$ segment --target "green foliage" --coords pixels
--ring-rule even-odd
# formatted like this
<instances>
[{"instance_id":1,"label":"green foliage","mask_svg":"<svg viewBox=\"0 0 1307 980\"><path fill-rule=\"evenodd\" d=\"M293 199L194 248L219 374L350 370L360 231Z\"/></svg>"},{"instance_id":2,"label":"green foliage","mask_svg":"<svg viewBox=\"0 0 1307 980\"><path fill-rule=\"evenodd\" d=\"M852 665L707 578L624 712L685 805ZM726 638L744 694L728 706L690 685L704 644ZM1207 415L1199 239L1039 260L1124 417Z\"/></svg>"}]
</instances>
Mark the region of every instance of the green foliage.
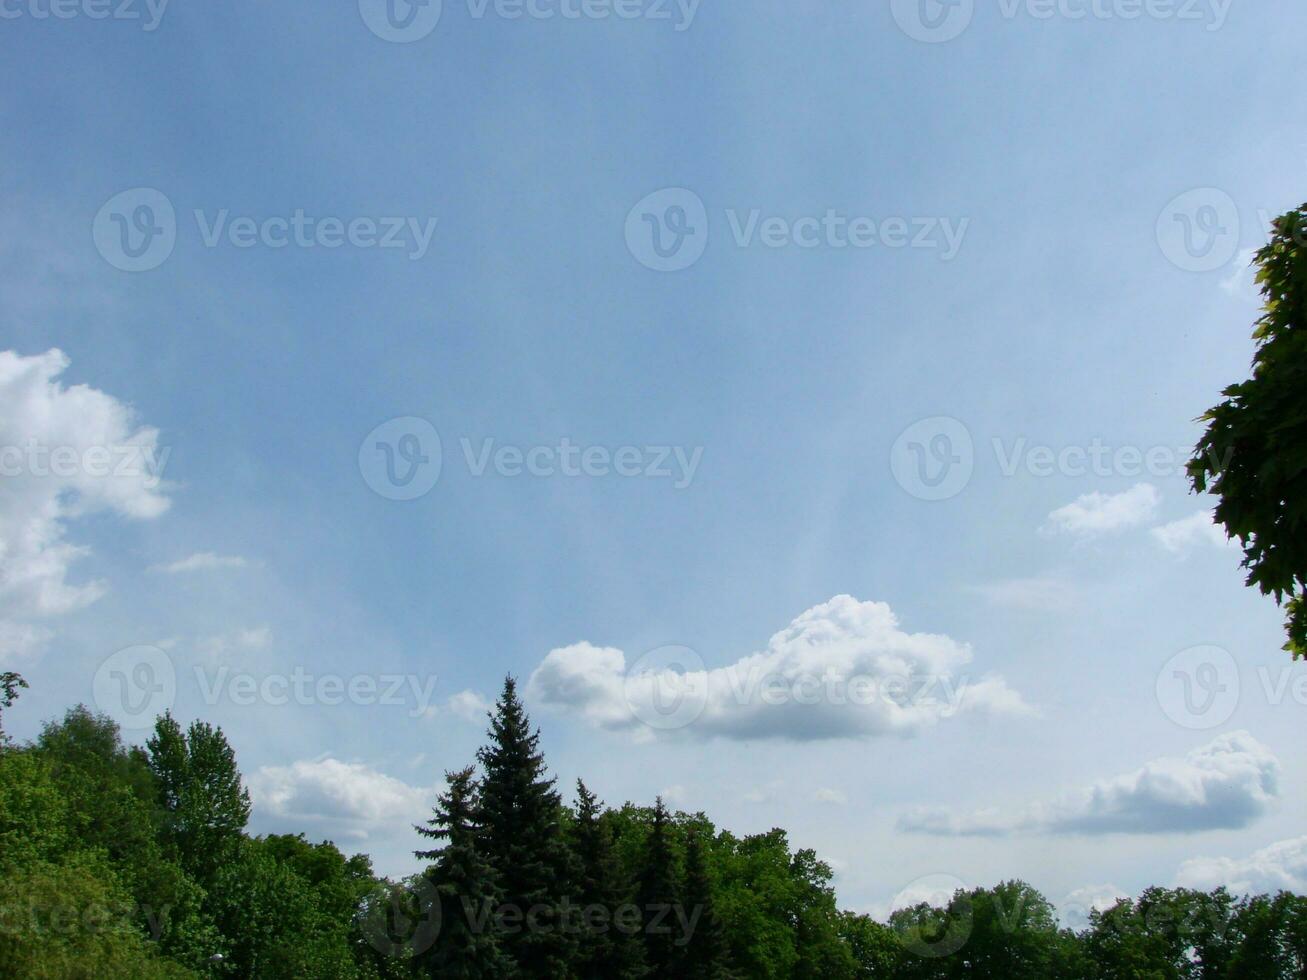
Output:
<instances>
[{"instance_id":1,"label":"green foliage","mask_svg":"<svg viewBox=\"0 0 1307 980\"><path fill-rule=\"evenodd\" d=\"M0 978L253 977L412 980L419 977L475 978L777 980L1273 980L1307 976L1307 898L1286 894L1237 898L1222 890L1151 889L1094 916L1081 934L1060 929L1048 900L1023 881L956 892L942 909L921 905L896 911L887 924L837 909L832 870L809 849L794 850L782 829L740 838L716 829L704 814L670 813L663 803L606 809L580 781L575 809L562 808L511 680L494 717L481 781L473 767L448 774L429 823L416 829L433 847L417 852L431 867L406 882L377 881L367 856L346 856L334 844L289 834L250 839L243 831L249 807L232 751L219 730L197 723L184 732L169 715L159 719L147 753L124 746L115 723L80 706L46 726L33 744L0 749ZM510 868L519 899L538 903L534 918L506 901L505 868Z\"/></svg>"},{"instance_id":2,"label":"green foliage","mask_svg":"<svg viewBox=\"0 0 1307 980\"><path fill-rule=\"evenodd\" d=\"M184 735L172 714L165 714L156 724L154 735L148 740L149 768L156 780L158 799L164 813L162 838L168 850L191 876L206 887L238 848L250 811L249 793L243 789L233 750L221 730L196 720Z\"/></svg>"},{"instance_id":3,"label":"green foliage","mask_svg":"<svg viewBox=\"0 0 1307 980\"><path fill-rule=\"evenodd\" d=\"M1249 583L1287 607L1288 650L1296 657L1307 657L1307 439L1307 297L1307 210L1306 206L1277 218L1271 239L1255 258L1266 307L1253 332L1257 345L1251 379L1224 389L1225 400L1203 415L1208 427L1187 467L1194 491L1215 493L1220 499L1214 516L1243 547Z\"/></svg>"},{"instance_id":4,"label":"green foliage","mask_svg":"<svg viewBox=\"0 0 1307 980\"><path fill-rule=\"evenodd\" d=\"M17 698L19 690L28 688L27 682L16 672L0 672L0 748L4 745L7 738L3 731L3 711L11 707Z\"/></svg>"},{"instance_id":5,"label":"green foliage","mask_svg":"<svg viewBox=\"0 0 1307 980\"><path fill-rule=\"evenodd\" d=\"M514 966L502 950L494 929L485 926L500 900L497 874L481 850L481 832L473 768L446 774L447 790L438 799L433 818L426 826L417 828L420 835L444 844L439 849L418 851L415 856L435 862L426 875L434 887L440 911L440 931L434 946L421 959L433 977L447 977L453 980L490 980L511 975Z\"/></svg>"},{"instance_id":6,"label":"green foliage","mask_svg":"<svg viewBox=\"0 0 1307 980\"><path fill-rule=\"evenodd\" d=\"M539 734L532 729L512 677L508 677L491 720L489 742L477 755L485 773L481 788L480 815L482 850L497 874L502 894L501 943L523 977L555 979L566 975L576 951L576 935L564 922L559 908L569 889L572 870L561 827L561 803L538 748Z\"/></svg>"}]
</instances>

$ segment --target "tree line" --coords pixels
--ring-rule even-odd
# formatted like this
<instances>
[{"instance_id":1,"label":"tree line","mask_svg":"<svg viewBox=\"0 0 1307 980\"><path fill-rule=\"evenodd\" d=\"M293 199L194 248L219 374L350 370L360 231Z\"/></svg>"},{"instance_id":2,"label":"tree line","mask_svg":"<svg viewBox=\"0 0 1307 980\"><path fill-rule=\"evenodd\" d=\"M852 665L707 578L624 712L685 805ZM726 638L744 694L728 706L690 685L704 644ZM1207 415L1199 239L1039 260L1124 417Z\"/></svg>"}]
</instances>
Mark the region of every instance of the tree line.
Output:
<instances>
[{"instance_id":1,"label":"tree line","mask_svg":"<svg viewBox=\"0 0 1307 980\"><path fill-rule=\"evenodd\" d=\"M423 871L400 882L378 877L366 855L347 856L331 842L312 843L301 835L249 835L250 799L222 729L197 721L185 727L165 713L142 748L124 744L114 721L78 705L22 746L0 737L0 977L509 978L513 980L691 980L937 978L1132 980L1307 977L1307 899L1293 895L1235 897L1223 890L1154 889L1093 914L1080 932L1063 927L1048 899L1022 881L957 892L943 909L921 904L895 911L886 922L838 908L831 869L811 850L792 847L783 829L738 838L701 814L673 813L665 805L605 807L581 781L565 803L547 769L538 739L510 677L495 706L477 764L447 774L428 820L414 829ZM0 709L9 707L24 685L12 675L0 688Z\"/></svg>"}]
</instances>

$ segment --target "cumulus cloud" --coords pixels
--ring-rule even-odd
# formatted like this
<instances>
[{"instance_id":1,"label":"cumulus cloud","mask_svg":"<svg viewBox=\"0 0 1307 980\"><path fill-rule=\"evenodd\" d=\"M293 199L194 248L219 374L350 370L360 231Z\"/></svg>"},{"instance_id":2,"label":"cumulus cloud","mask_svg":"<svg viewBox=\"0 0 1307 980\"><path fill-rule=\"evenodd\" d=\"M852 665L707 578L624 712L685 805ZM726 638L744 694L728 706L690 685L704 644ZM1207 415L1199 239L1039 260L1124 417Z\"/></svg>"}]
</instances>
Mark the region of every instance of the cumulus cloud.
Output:
<instances>
[{"instance_id":1,"label":"cumulus cloud","mask_svg":"<svg viewBox=\"0 0 1307 980\"><path fill-rule=\"evenodd\" d=\"M1036 803L1014 814L992 809L959 814L948 809L920 809L903 816L898 825L905 831L940 836L1009 836L1015 833L1078 834L1082 835L1183 833L1244 827L1265 813L1278 796L1279 763L1272 753L1245 731L1222 735L1180 759L1166 758L1153 761L1134 772L1096 782L1049 803Z\"/></svg>"},{"instance_id":2,"label":"cumulus cloud","mask_svg":"<svg viewBox=\"0 0 1307 980\"><path fill-rule=\"evenodd\" d=\"M1073 891L1057 904L1058 911L1063 924L1072 930L1081 931L1089 927L1091 914L1096 911L1102 912L1112 908L1121 900L1130 897L1124 892L1112 884L1087 886Z\"/></svg>"},{"instance_id":3,"label":"cumulus cloud","mask_svg":"<svg viewBox=\"0 0 1307 980\"><path fill-rule=\"evenodd\" d=\"M1067 534L1085 538L1097 536L1141 525L1154 519L1160 500L1160 492L1150 483L1140 483L1120 494L1089 493L1050 513L1044 531L1051 534Z\"/></svg>"},{"instance_id":4,"label":"cumulus cloud","mask_svg":"<svg viewBox=\"0 0 1307 980\"><path fill-rule=\"evenodd\" d=\"M261 817L303 824L325 824L349 836L360 839L367 837L370 827L392 827L422 822L434 799L428 791L412 786L360 763L350 763L327 757L322 759L298 761L283 767L261 767L249 780L251 799Z\"/></svg>"},{"instance_id":5,"label":"cumulus cloud","mask_svg":"<svg viewBox=\"0 0 1307 980\"><path fill-rule=\"evenodd\" d=\"M85 385L66 386L58 380L70 363L58 349L43 354L27 357L8 351L0 352L0 474L6 491L0 497L0 619L7 648L33 653L47 633L24 622L71 612L98 600L108 588L103 581L69 582L70 568L89 551L67 539L70 522L93 513L108 512L139 520L158 517L170 505L160 478L168 454L158 446L158 430L138 425L131 408L109 395Z\"/></svg>"},{"instance_id":6,"label":"cumulus cloud","mask_svg":"<svg viewBox=\"0 0 1307 980\"><path fill-rule=\"evenodd\" d=\"M1153 528L1150 533L1161 546L1173 554L1182 555L1199 546L1230 547L1236 546L1237 542L1227 536L1224 527L1215 523L1212 511L1200 511L1188 517Z\"/></svg>"},{"instance_id":7,"label":"cumulus cloud","mask_svg":"<svg viewBox=\"0 0 1307 980\"><path fill-rule=\"evenodd\" d=\"M550 651L528 680L527 697L604 730L635 733L674 732L700 738L816 740L894 735L910 736L963 712L1003 715L1031 714L1030 706L1000 676L973 677L967 672L973 658L971 647L940 634L904 633L890 606L840 595L803 613L770 639L766 649L724 667L707 669L693 652L680 648L670 664L649 654L629 670L623 650L583 643Z\"/></svg>"},{"instance_id":8,"label":"cumulus cloud","mask_svg":"<svg viewBox=\"0 0 1307 980\"><path fill-rule=\"evenodd\" d=\"M1241 859L1199 857L1185 862L1177 873L1176 884L1181 887L1209 890L1222 886L1237 894L1273 894L1282 890L1298 894L1307 894L1307 836L1275 843Z\"/></svg>"},{"instance_id":9,"label":"cumulus cloud","mask_svg":"<svg viewBox=\"0 0 1307 980\"><path fill-rule=\"evenodd\" d=\"M154 567L155 570L171 574L179 574L199 571L219 569L242 568L248 565L247 559L237 556L223 556L213 552L199 552L174 562Z\"/></svg>"},{"instance_id":10,"label":"cumulus cloud","mask_svg":"<svg viewBox=\"0 0 1307 980\"><path fill-rule=\"evenodd\" d=\"M471 724L484 724L487 720L487 714L492 711L493 705L487 698L471 690L465 690L450 697L446 703L445 708L452 714Z\"/></svg>"}]
</instances>

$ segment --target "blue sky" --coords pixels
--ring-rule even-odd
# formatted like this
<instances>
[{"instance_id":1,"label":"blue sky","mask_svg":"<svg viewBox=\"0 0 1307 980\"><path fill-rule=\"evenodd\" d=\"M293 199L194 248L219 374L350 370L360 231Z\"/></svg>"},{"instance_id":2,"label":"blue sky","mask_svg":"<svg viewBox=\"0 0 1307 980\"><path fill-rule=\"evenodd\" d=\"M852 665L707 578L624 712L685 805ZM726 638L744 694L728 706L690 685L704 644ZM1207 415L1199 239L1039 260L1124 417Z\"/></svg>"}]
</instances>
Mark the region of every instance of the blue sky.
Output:
<instances>
[{"instance_id":1,"label":"blue sky","mask_svg":"<svg viewBox=\"0 0 1307 980\"><path fill-rule=\"evenodd\" d=\"M844 904L878 911L927 875L979 884L1021 875L1056 899L1160 883L1307 873L1294 817L1307 802L1300 745L1303 667L1286 667L1275 605L1243 589L1237 555L1212 536L1174 463L1221 388L1246 374L1258 301L1245 265L1270 216L1302 202L1307 140L1285 80L1307 12L1268 4L1086 2L924 4L948 39L932 41L912 3L625 3L629 17L561 16L575 4L537 3L537 16L465 1L418 9L406 43L384 40L386 11L367 0L304 12L273 4L130 6L103 20L85 0L50 18L45 0L7 0L0 30L0 351L0 443L79 446L77 472L63 478L15 454L0 515L0 662L33 682L5 726L21 737L80 700L128 720L103 681L117 651L153 646L176 675L175 712L222 723L256 792L256 830L304 829L374 853L382 871L402 874L433 785L479 744L478 706L511 670L524 681L553 768L565 784L582 774L609 803L666 795L742 834L779 825L835 863ZM899 660L962 686L961 711L857 711L846 705L741 703L729 681L754 652L782 677L857 669L881 679ZM674 731L640 724L623 671L666 646L689 647L703 667L704 714ZM227 680L295 675L405 679L403 704L239 703ZM1172 658L1201 645L1182 665L1201 692L1241 685L1227 712L1180 720ZM99 477L84 452L90 446L151 448L163 473ZM429 493L390 500L379 440L405 465L416 445ZM910 474L941 459L958 466L939 501ZM116 242L167 225L141 272ZM693 231L662 272L651 231L673 245L681 213ZM597 451L579 475L567 475L564 445ZM513 448L537 461L516 475ZM1103 467L1076 463L1103 446ZM1156 448L1152 472L1131 460Z\"/></svg>"}]
</instances>

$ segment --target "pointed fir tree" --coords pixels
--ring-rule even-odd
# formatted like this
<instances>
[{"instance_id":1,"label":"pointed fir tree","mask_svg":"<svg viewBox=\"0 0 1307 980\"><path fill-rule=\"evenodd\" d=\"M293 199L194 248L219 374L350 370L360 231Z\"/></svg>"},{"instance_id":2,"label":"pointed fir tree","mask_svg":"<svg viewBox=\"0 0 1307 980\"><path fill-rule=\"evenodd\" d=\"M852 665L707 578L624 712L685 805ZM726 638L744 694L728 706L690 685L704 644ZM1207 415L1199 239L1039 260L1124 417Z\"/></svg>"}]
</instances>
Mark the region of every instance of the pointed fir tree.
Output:
<instances>
[{"instance_id":1,"label":"pointed fir tree","mask_svg":"<svg viewBox=\"0 0 1307 980\"><path fill-rule=\"evenodd\" d=\"M440 928L435 944L421 955L420 965L430 976L460 980L495 980L513 975L511 963L500 947L490 919L499 896L493 868L478 850L477 790L472 767L446 774L447 791L439 796L432 818L426 825L414 828L424 837L444 844L438 848L414 852L419 858L433 862L426 875L434 886L440 910Z\"/></svg>"},{"instance_id":2,"label":"pointed fir tree","mask_svg":"<svg viewBox=\"0 0 1307 980\"><path fill-rule=\"evenodd\" d=\"M679 900L678 877L671 839L670 817L662 799L657 797L652 824L646 841L639 886L638 901L643 917L643 936L649 980L678 980L681 947L676 944L680 937L676 912Z\"/></svg>"},{"instance_id":3,"label":"pointed fir tree","mask_svg":"<svg viewBox=\"0 0 1307 980\"><path fill-rule=\"evenodd\" d=\"M644 976L643 949L639 932L631 930L621 910L631 901L631 889L625 880L615 852L610 828L602 818L601 805L582 781L578 779L576 815L569 834L577 876L575 901L580 905L584 915L575 970L578 980L633 980ZM587 909L601 908L603 913L590 918Z\"/></svg>"},{"instance_id":4,"label":"pointed fir tree","mask_svg":"<svg viewBox=\"0 0 1307 980\"><path fill-rule=\"evenodd\" d=\"M734 975L729 971L730 954L722 925L715 912L712 881L707 864L707 854L699 832L691 832L687 841L683 898L685 920L694 924L682 954L681 975L685 980L729 980Z\"/></svg>"},{"instance_id":5,"label":"pointed fir tree","mask_svg":"<svg viewBox=\"0 0 1307 980\"><path fill-rule=\"evenodd\" d=\"M512 959L523 978L567 978L576 949L576 933L560 912L570 888L570 855L561 828L561 802L538 749L539 733L533 730L510 675L491 717L490 742L477 753L484 770L480 810L482 851L497 873L503 896L497 918L501 944Z\"/></svg>"}]
</instances>

